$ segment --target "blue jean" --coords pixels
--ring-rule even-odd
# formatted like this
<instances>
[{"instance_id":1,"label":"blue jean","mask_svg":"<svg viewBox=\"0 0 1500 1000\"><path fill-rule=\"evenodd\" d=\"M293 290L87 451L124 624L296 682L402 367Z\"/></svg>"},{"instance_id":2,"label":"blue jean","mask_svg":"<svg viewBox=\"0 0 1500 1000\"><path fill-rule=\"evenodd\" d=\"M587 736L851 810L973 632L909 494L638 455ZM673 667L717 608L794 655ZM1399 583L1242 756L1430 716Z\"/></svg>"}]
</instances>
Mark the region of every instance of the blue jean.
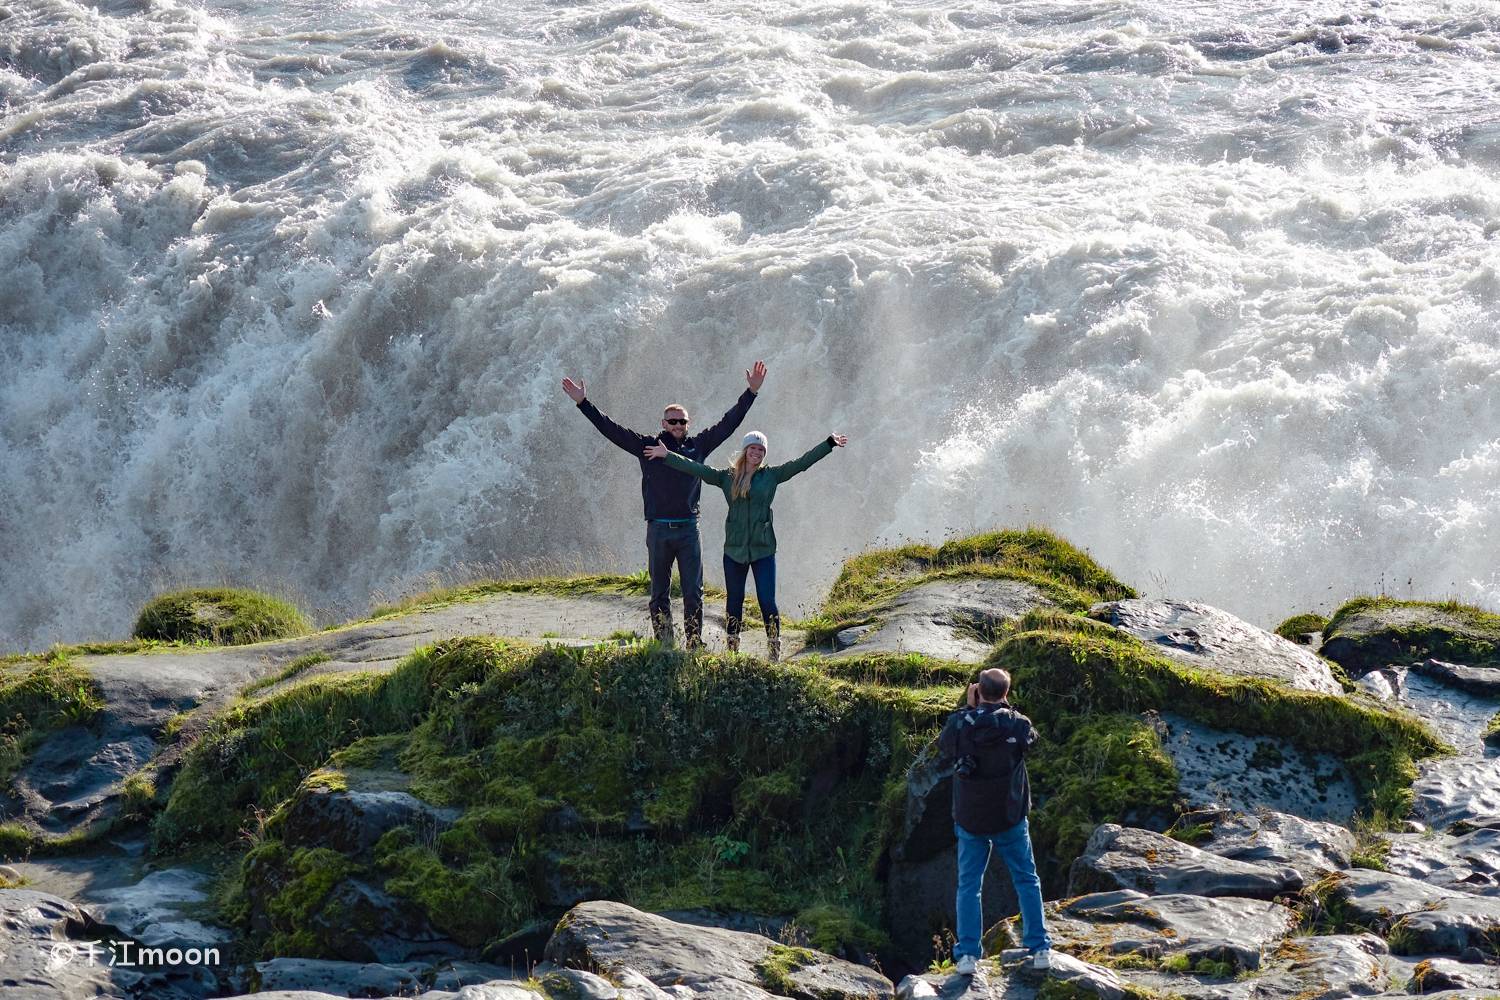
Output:
<instances>
[{"instance_id":1,"label":"blue jean","mask_svg":"<svg viewBox=\"0 0 1500 1000\"><path fill-rule=\"evenodd\" d=\"M779 614L775 597L776 577L774 553L747 564L738 562L725 555L723 561L727 597L726 606L726 618L736 621L742 620L747 576L753 570L757 598L763 619L768 620Z\"/></svg>"},{"instance_id":2,"label":"blue jean","mask_svg":"<svg viewBox=\"0 0 1500 1000\"><path fill-rule=\"evenodd\" d=\"M983 879L992 851L997 851L1009 870L1015 890L1022 919L1022 945L1029 950L1051 947L1051 939L1044 922L1041 883L1036 871L1027 819L1022 819L1018 824L999 833L985 836L970 834L955 823L954 828L958 843L958 883L956 899L957 941L954 951L955 960L966 955L982 957L980 939L984 929L981 902Z\"/></svg>"}]
</instances>

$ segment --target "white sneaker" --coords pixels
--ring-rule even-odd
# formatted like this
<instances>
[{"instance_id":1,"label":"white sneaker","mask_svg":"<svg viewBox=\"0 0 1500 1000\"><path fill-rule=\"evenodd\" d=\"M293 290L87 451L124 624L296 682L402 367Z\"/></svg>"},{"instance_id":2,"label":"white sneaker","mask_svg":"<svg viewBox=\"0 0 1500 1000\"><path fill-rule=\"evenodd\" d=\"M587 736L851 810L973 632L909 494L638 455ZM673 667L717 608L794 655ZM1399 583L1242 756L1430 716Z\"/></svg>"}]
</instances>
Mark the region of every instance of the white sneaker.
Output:
<instances>
[{"instance_id":1,"label":"white sneaker","mask_svg":"<svg viewBox=\"0 0 1500 1000\"><path fill-rule=\"evenodd\" d=\"M977 957L970 955L964 955L957 960L956 967L957 974L961 976L971 976L975 974L977 970Z\"/></svg>"},{"instance_id":2,"label":"white sneaker","mask_svg":"<svg viewBox=\"0 0 1500 1000\"><path fill-rule=\"evenodd\" d=\"M1050 969L1052 965L1052 951L1048 948L1041 948L1031 953L1031 960L1032 968L1041 970Z\"/></svg>"}]
</instances>

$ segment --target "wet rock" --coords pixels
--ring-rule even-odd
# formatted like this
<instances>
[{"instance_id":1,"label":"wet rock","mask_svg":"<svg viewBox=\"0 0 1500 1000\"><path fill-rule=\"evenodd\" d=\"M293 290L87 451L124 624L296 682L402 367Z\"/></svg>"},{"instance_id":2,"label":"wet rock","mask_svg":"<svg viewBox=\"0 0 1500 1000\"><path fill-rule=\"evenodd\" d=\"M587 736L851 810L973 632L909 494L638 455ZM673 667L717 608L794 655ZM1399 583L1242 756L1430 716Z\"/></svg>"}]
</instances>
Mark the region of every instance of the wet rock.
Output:
<instances>
[{"instance_id":1,"label":"wet rock","mask_svg":"<svg viewBox=\"0 0 1500 1000\"><path fill-rule=\"evenodd\" d=\"M1434 886L1484 895L1500 895L1500 829L1482 828L1459 836L1431 831L1420 834L1386 834L1389 850L1386 860L1387 870Z\"/></svg>"},{"instance_id":2,"label":"wet rock","mask_svg":"<svg viewBox=\"0 0 1500 1000\"><path fill-rule=\"evenodd\" d=\"M1054 606L1054 602L1034 586L1020 581L1001 579L944 579L921 584L907 590L877 610L880 626L841 631L834 657L886 653L917 653L960 662L979 663L988 653L999 628L1033 608Z\"/></svg>"},{"instance_id":3,"label":"wet rock","mask_svg":"<svg viewBox=\"0 0 1500 1000\"><path fill-rule=\"evenodd\" d=\"M334 953L348 956L353 961L369 964L394 965L421 959L432 961L463 955L463 948L433 928L413 905L361 880L345 879L333 890L328 901L306 920L306 929L329 946Z\"/></svg>"},{"instance_id":4,"label":"wet rock","mask_svg":"<svg viewBox=\"0 0 1500 1000\"><path fill-rule=\"evenodd\" d=\"M1259 969L1265 949L1285 936L1295 924L1295 915L1287 908L1271 902L1227 897L1205 897L1179 894L1151 896L1130 889L1081 896L1058 906L1052 903L1049 929L1059 945L1073 952L1102 948L1113 954L1131 954L1154 958L1182 955L1191 963L1203 960L1227 962L1236 969Z\"/></svg>"},{"instance_id":5,"label":"wet rock","mask_svg":"<svg viewBox=\"0 0 1500 1000\"><path fill-rule=\"evenodd\" d=\"M116 994L106 957L91 962L86 956L91 945L98 949L107 932L86 912L64 899L45 893L23 889L0 890L0 993L8 1000L67 1000Z\"/></svg>"},{"instance_id":6,"label":"wet rock","mask_svg":"<svg viewBox=\"0 0 1500 1000\"><path fill-rule=\"evenodd\" d=\"M183 869L165 869L148 874L135 885L103 890L92 895L94 911L102 921L119 929L126 935L147 947L206 948L225 944L232 936L226 929L205 924L191 915L207 902L209 877L204 873Z\"/></svg>"},{"instance_id":7,"label":"wet rock","mask_svg":"<svg viewBox=\"0 0 1500 1000\"><path fill-rule=\"evenodd\" d=\"M314 990L347 997L382 997L413 994L421 991L421 975L427 967L421 964L394 965L297 958L278 958L254 964L261 990Z\"/></svg>"},{"instance_id":8,"label":"wet rock","mask_svg":"<svg viewBox=\"0 0 1500 1000\"><path fill-rule=\"evenodd\" d=\"M1500 643L1500 624L1489 625L1428 605L1390 601L1381 602L1337 618L1325 632L1320 654L1344 666L1352 674L1361 674L1368 670L1396 663L1412 663L1434 657L1446 660L1464 659L1470 667L1495 662ZM1469 649L1474 655L1458 657L1447 652L1454 649Z\"/></svg>"},{"instance_id":9,"label":"wet rock","mask_svg":"<svg viewBox=\"0 0 1500 1000\"><path fill-rule=\"evenodd\" d=\"M1269 810L1321 821L1347 823L1358 805L1354 785L1344 764L1331 754L1306 754L1284 741L1245 735L1211 727L1165 712L1160 717L1163 749L1171 757L1179 775L1179 792L1191 806L1247 813Z\"/></svg>"},{"instance_id":10,"label":"wet rock","mask_svg":"<svg viewBox=\"0 0 1500 1000\"><path fill-rule=\"evenodd\" d=\"M1500 670L1493 667L1473 667L1429 658L1410 667L1411 671L1474 695L1489 698L1500 698Z\"/></svg>"},{"instance_id":11,"label":"wet rock","mask_svg":"<svg viewBox=\"0 0 1500 1000\"><path fill-rule=\"evenodd\" d=\"M556 969L545 974L541 978L543 988L551 1000L618 1000L621 992L613 983L589 972L572 969Z\"/></svg>"},{"instance_id":12,"label":"wet rock","mask_svg":"<svg viewBox=\"0 0 1500 1000\"><path fill-rule=\"evenodd\" d=\"M1434 829L1443 830L1460 823L1476 826L1500 825L1500 758L1447 757L1421 761L1419 765L1419 777L1412 787L1413 802L1412 815Z\"/></svg>"},{"instance_id":13,"label":"wet rock","mask_svg":"<svg viewBox=\"0 0 1500 1000\"><path fill-rule=\"evenodd\" d=\"M328 847L350 856L367 852L383 834L396 827L409 825L421 830L436 832L448 828L461 814L460 810L433 806L402 790L391 788L337 788L304 784L298 791L286 812L282 838L289 846Z\"/></svg>"},{"instance_id":14,"label":"wet rock","mask_svg":"<svg viewBox=\"0 0 1500 1000\"><path fill-rule=\"evenodd\" d=\"M1426 994L1449 990L1500 990L1500 968L1492 965L1477 965L1444 958L1425 959L1416 965L1407 988L1411 993Z\"/></svg>"},{"instance_id":15,"label":"wet rock","mask_svg":"<svg viewBox=\"0 0 1500 1000\"><path fill-rule=\"evenodd\" d=\"M1500 940L1500 899L1440 888L1401 875L1358 868L1339 874L1330 894L1344 905L1352 920L1388 936L1393 951L1415 954L1462 956L1471 948L1489 956L1496 956L1496 942Z\"/></svg>"},{"instance_id":16,"label":"wet rock","mask_svg":"<svg viewBox=\"0 0 1500 1000\"><path fill-rule=\"evenodd\" d=\"M759 935L717 928L686 925L615 902L597 901L578 904L563 917L546 949L546 959L558 966L608 971L624 967L634 969L657 986L711 984L716 996L726 980L766 991L768 984L760 967L779 946ZM785 974L799 995L825 997L829 1000L891 997L893 988L889 980L870 969L817 952L807 951Z\"/></svg>"},{"instance_id":17,"label":"wet rock","mask_svg":"<svg viewBox=\"0 0 1500 1000\"><path fill-rule=\"evenodd\" d=\"M1237 860L1279 866L1290 866L1300 872L1305 883L1310 884L1327 873L1347 868L1356 845L1355 836L1346 828L1337 824L1315 821L1284 813L1265 811L1252 814L1225 814L1213 823L1211 840L1197 846L1208 852Z\"/></svg>"},{"instance_id":18,"label":"wet rock","mask_svg":"<svg viewBox=\"0 0 1500 1000\"><path fill-rule=\"evenodd\" d=\"M430 985L432 990L450 992L459 990L464 986L513 979L516 971L488 963L461 961L444 962L431 973Z\"/></svg>"},{"instance_id":19,"label":"wet rock","mask_svg":"<svg viewBox=\"0 0 1500 1000\"><path fill-rule=\"evenodd\" d=\"M1204 604L1163 600L1132 599L1093 605L1088 615L1116 626L1151 644L1156 651L1193 667L1233 675L1271 678L1294 688L1338 695L1343 692L1326 663L1311 651L1219 609Z\"/></svg>"},{"instance_id":20,"label":"wet rock","mask_svg":"<svg viewBox=\"0 0 1500 1000\"><path fill-rule=\"evenodd\" d=\"M1062 982L1091 994L1103 1000L1122 1000L1126 994L1125 984L1117 973L1107 968L1082 961L1074 956L1059 952L1054 954L1051 967L1045 971L1044 977Z\"/></svg>"},{"instance_id":21,"label":"wet rock","mask_svg":"<svg viewBox=\"0 0 1500 1000\"><path fill-rule=\"evenodd\" d=\"M1070 895L1130 888L1150 895L1180 893L1204 896L1233 896L1266 900L1301 888L1305 880L1295 868L1238 861L1204 851L1160 834L1105 823L1095 830L1082 853L1072 864L1068 891Z\"/></svg>"}]
</instances>

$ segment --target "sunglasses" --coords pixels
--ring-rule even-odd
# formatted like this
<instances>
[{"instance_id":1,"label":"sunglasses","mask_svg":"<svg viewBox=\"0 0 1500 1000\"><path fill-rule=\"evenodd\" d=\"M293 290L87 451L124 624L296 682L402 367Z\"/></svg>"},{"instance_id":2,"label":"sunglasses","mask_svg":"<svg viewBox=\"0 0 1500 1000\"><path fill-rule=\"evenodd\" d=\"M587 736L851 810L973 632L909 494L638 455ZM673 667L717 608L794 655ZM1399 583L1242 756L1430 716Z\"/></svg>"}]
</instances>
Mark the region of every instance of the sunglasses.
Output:
<instances>
[{"instance_id":1,"label":"sunglasses","mask_svg":"<svg viewBox=\"0 0 1500 1000\"><path fill-rule=\"evenodd\" d=\"M690 421L686 418L664 418L664 422L669 425L685 425Z\"/></svg>"}]
</instances>

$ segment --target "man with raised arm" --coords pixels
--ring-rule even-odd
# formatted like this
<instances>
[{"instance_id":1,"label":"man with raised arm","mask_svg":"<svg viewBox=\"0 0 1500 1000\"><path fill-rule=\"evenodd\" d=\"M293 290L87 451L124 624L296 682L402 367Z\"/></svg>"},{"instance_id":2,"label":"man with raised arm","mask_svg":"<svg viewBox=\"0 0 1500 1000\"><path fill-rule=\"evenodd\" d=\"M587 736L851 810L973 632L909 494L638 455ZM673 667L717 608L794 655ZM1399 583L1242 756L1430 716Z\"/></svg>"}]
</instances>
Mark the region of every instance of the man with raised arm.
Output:
<instances>
[{"instance_id":1,"label":"man with raised arm","mask_svg":"<svg viewBox=\"0 0 1500 1000\"><path fill-rule=\"evenodd\" d=\"M766 376L766 366L759 360L745 374L748 388L718 423L694 435L688 436L689 414L683 405L674 403L664 407L660 432L650 436L622 427L600 412L587 398L583 381L565 377L561 388L602 435L640 462L647 535L648 567L651 585L650 612L653 632L658 641L671 642L673 633L670 599L670 586L673 564L677 566L683 594L684 634L687 648L701 648L703 583L701 549L697 522L701 485L697 478L644 457L644 449L659 442L673 452L701 463L738 428L753 402Z\"/></svg>"}]
</instances>

